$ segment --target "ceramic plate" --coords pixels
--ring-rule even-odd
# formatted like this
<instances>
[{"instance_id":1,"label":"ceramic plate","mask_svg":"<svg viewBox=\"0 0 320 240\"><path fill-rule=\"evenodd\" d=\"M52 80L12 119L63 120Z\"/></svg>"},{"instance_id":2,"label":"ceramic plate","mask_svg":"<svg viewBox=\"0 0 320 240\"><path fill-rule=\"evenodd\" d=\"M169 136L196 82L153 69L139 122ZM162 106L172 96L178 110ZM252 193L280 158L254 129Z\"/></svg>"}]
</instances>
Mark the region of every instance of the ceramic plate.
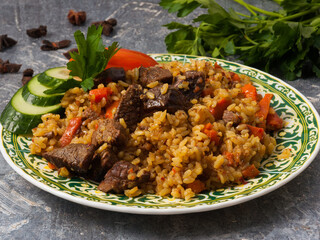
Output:
<instances>
[{"instance_id":1,"label":"ceramic plate","mask_svg":"<svg viewBox=\"0 0 320 240\"><path fill-rule=\"evenodd\" d=\"M299 174L312 162L319 150L319 116L312 104L297 90L275 77L256 69L228 61L202 57L167 54L150 54L157 62L166 62L175 61L188 62L192 59L203 59L213 62L217 61L225 69L250 76L259 92L270 92L274 94L272 106L285 122L285 127L275 134L277 145L274 152L269 158L262 161L259 176L242 185L219 189L200 194L188 201L174 198L164 198L154 195L145 195L134 198L129 198L123 195L108 194L98 191L95 183L79 178L69 179L57 176L57 171L49 169L46 161L36 156L31 155L28 146L31 142L31 138L13 134L0 127L1 137L1 151L6 160L13 169L28 181L40 188L57 196L80 204L101 209L121 212L141 214L176 214L207 211L232 206L253 199L268 193L287 183ZM292 151L289 158L279 160L277 156L287 147Z\"/></svg>"}]
</instances>

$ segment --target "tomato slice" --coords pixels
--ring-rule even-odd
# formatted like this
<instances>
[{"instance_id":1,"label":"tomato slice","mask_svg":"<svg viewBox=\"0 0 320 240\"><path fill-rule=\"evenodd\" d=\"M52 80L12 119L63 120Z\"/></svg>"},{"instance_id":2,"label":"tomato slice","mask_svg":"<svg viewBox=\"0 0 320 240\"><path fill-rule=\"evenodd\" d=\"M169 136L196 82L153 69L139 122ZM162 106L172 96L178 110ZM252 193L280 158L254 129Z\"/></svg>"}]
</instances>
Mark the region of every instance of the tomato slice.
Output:
<instances>
[{"instance_id":1,"label":"tomato slice","mask_svg":"<svg viewBox=\"0 0 320 240\"><path fill-rule=\"evenodd\" d=\"M106 70L107 68L116 67L120 67L124 68L125 71L133 69L141 66L145 67L149 67L154 66L158 64L155 60L146 54L137 51L126 49L121 48L110 60L107 65Z\"/></svg>"}]
</instances>

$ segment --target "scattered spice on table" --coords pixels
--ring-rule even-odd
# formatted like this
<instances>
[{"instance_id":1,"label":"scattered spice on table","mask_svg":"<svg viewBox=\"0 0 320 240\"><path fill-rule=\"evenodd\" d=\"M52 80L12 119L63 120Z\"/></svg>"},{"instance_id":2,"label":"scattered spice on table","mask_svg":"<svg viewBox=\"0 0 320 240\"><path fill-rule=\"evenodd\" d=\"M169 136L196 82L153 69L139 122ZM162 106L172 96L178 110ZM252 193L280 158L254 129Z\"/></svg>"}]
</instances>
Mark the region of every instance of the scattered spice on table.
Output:
<instances>
[{"instance_id":1,"label":"scattered spice on table","mask_svg":"<svg viewBox=\"0 0 320 240\"><path fill-rule=\"evenodd\" d=\"M69 10L69 12L67 16L68 19L71 24L76 25L83 25L85 23L86 19L86 13L85 11L81 11L77 12L73 10Z\"/></svg>"},{"instance_id":2,"label":"scattered spice on table","mask_svg":"<svg viewBox=\"0 0 320 240\"><path fill-rule=\"evenodd\" d=\"M78 53L78 49L77 48L73 48L64 53L63 54L67 59L71 59L70 53L73 52Z\"/></svg>"},{"instance_id":3,"label":"scattered spice on table","mask_svg":"<svg viewBox=\"0 0 320 240\"><path fill-rule=\"evenodd\" d=\"M3 35L0 35L0 52L5 49L8 48L9 48L13 46L17 43L17 41L7 36L7 34Z\"/></svg>"},{"instance_id":4,"label":"scattered spice on table","mask_svg":"<svg viewBox=\"0 0 320 240\"><path fill-rule=\"evenodd\" d=\"M24 85L28 83L32 78L34 72L33 69L29 68L27 70L26 68L23 72L22 83Z\"/></svg>"},{"instance_id":5,"label":"scattered spice on table","mask_svg":"<svg viewBox=\"0 0 320 240\"><path fill-rule=\"evenodd\" d=\"M107 20L106 23L111 25L112 26L116 26L117 24L117 20L115 18L111 18Z\"/></svg>"},{"instance_id":6,"label":"scattered spice on table","mask_svg":"<svg viewBox=\"0 0 320 240\"><path fill-rule=\"evenodd\" d=\"M0 73L4 74L5 73L15 73L19 71L21 66L21 64L10 63L9 60L3 61L1 58L0 60Z\"/></svg>"},{"instance_id":7,"label":"scattered spice on table","mask_svg":"<svg viewBox=\"0 0 320 240\"><path fill-rule=\"evenodd\" d=\"M117 25L117 20L113 18L111 18L105 21L100 21L94 22L90 25L95 25L96 27L101 26L103 27L103 31L102 33L106 36L110 36L110 35L113 31L113 27Z\"/></svg>"},{"instance_id":8,"label":"scattered spice on table","mask_svg":"<svg viewBox=\"0 0 320 240\"><path fill-rule=\"evenodd\" d=\"M48 40L44 40L42 41L43 45L41 46L41 50L44 51L50 51L59 49L68 47L70 45L71 41L69 40L64 40L57 42L52 42Z\"/></svg>"},{"instance_id":9,"label":"scattered spice on table","mask_svg":"<svg viewBox=\"0 0 320 240\"><path fill-rule=\"evenodd\" d=\"M47 26L43 25L41 25L37 28L34 28L26 30L27 35L30 37L35 38L39 38L43 36L46 36L47 32Z\"/></svg>"}]
</instances>

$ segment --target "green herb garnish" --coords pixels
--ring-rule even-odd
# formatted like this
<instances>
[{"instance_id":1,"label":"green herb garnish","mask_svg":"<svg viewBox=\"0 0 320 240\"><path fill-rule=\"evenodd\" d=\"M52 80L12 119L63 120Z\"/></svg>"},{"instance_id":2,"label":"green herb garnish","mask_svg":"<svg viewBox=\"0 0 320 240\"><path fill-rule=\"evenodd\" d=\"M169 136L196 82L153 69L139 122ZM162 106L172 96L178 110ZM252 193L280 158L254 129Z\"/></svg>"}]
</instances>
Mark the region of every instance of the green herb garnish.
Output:
<instances>
[{"instance_id":1,"label":"green herb garnish","mask_svg":"<svg viewBox=\"0 0 320 240\"><path fill-rule=\"evenodd\" d=\"M293 80L303 75L306 76L311 74L320 77L320 0L273 0L283 8L276 12L270 12L247 3L242 0L233 0L246 8L250 13L250 15L243 14L232 9L226 10L213 0L161 0L160 5L170 12L177 12L177 17L185 17L198 7L205 8L208 10L207 14L203 14L192 20L199 26L187 25L175 22L164 25L169 29L177 30L168 35L165 39L168 51L174 53L178 53L198 55L210 55L213 57L225 58L226 56L235 55L246 64L268 71L278 72L282 73L283 77L289 80Z\"/></svg>"},{"instance_id":2,"label":"green herb garnish","mask_svg":"<svg viewBox=\"0 0 320 240\"><path fill-rule=\"evenodd\" d=\"M72 76L76 76L82 79L81 86L85 91L90 90L94 85L93 79L100 73L104 70L112 56L119 50L118 42L113 42L111 46L106 49L103 43L101 36L103 28L100 25L97 29L94 25L88 28L87 36L86 40L83 33L79 30L74 33L74 37L76 41L78 48L78 53L70 53L70 55L75 61L71 61L67 64L67 68L71 71L70 74Z\"/></svg>"}]
</instances>

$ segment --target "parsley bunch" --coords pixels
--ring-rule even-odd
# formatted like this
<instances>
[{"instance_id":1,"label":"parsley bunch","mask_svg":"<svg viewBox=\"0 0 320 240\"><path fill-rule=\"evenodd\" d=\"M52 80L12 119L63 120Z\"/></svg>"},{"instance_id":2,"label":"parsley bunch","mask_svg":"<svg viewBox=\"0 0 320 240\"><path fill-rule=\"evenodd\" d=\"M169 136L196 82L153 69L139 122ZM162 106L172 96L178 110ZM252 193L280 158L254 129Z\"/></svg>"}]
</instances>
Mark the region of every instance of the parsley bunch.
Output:
<instances>
[{"instance_id":1,"label":"parsley bunch","mask_svg":"<svg viewBox=\"0 0 320 240\"><path fill-rule=\"evenodd\" d=\"M226 56L235 55L247 65L253 66L264 70L268 72L279 72L286 80L293 80L302 76L306 76L315 75L320 78L320 0L273 0L281 6L279 12L270 12L247 3L243 0L233 0L247 9L251 15L244 14L233 9L226 10L213 0L161 0L160 5L170 12L176 12L178 17L184 17L199 7L207 9L207 13L199 16L192 21L198 26L186 25L176 22L172 22L165 25L169 30L176 30L165 37L168 52L217 57L218 58L225 58Z\"/></svg>"},{"instance_id":2,"label":"parsley bunch","mask_svg":"<svg viewBox=\"0 0 320 240\"><path fill-rule=\"evenodd\" d=\"M86 40L83 33L79 29L74 33L74 37L76 41L78 48L78 53L74 52L69 54L74 61L68 62L67 67L70 71L70 75L79 77L82 81L80 84L82 88L86 91L91 89L94 85L93 79L101 72L104 70L112 56L119 50L118 42L113 42L111 46L106 49L103 43L101 36L103 28L102 26L97 27L93 25L88 28Z\"/></svg>"}]
</instances>

